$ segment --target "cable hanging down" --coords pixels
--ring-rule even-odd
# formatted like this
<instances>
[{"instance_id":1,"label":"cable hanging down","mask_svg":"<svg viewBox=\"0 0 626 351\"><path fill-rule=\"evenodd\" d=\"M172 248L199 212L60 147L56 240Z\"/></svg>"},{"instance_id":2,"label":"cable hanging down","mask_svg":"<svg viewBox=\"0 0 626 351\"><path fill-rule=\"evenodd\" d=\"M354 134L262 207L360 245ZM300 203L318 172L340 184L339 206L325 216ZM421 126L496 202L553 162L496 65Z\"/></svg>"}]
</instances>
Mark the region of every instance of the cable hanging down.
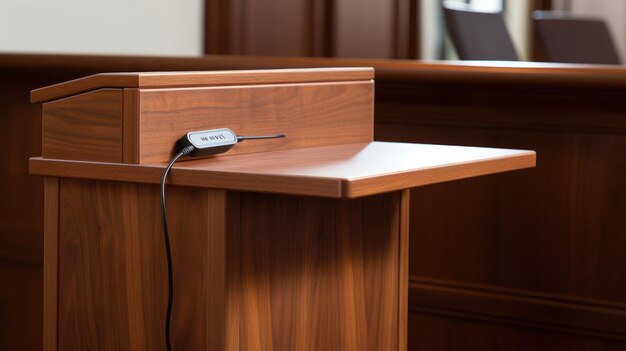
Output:
<instances>
[{"instance_id":1,"label":"cable hanging down","mask_svg":"<svg viewBox=\"0 0 626 351\"><path fill-rule=\"evenodd\" d=\"M173 287L173 267L169 233L167 223L167 217L165 199L165 186L167 177L172 167L180 158L185 156L198 157L210 156L228 151L233 146L237 143L247 140L260 140L267 139L284 138L285 134L279 134L256 136L237 136L228 128L203 131L190 132L177 141L177 146L179 150L168 164L163 173L161 181L161 210L165 247L167 262L168 294L165 327L165 342L167 351L172 351L170 329L174 290Z\"/></svg>"}]
</instances>

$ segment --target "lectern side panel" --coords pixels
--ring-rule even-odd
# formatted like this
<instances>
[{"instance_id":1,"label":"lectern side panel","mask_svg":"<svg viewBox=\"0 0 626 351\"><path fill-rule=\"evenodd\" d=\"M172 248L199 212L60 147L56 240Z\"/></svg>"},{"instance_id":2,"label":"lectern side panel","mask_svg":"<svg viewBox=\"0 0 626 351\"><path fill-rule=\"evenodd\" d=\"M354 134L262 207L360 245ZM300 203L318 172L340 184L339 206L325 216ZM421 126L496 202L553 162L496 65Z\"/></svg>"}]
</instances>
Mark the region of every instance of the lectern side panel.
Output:
<instances>
[{"instance_id":1,"label":"lectern side panel","mask_svg":"<svg viewBox=\"0 0 626 351\"><path fill-rule=\"evenodd\" d=\"M228 340L236 340L237 345L229 345L228 350L396 350L401 346L398 339L399 308L400 246L400 193L391 193L349 201L327 199L242 193L240 199L240 226L236 233L229 235L229 280L228 284L229 308L229 331L238 334Z\"/></svg>"},{"instance_id":2,"label":"lectern side panel","mask_svg":"<svg viewBox=\"0 0 626 351\"><path fill-rule=\"evenodd\" d=\"M280 139L240 143L231 149L228 155L351 143L373 141L373 82L369 81L351 82L243 86L181 89L140 90L140 164L166 162L171 156L175 141L189 131L228 127L240 135L257 135L283 133L288 137Z\"/></svg>"},{"instance_id":3,"label":"lectern side panel","mask_svg":"<svg viewBox=\"0 0 626 351\"><path fill-rule=\"evenodd\" d=\"M43 308L44 320L43 343L44 351L57 351L57 331L58 309L58 247L59 193L59 178L53 177L46 177L44 183L44 205L45 209L44 224L44 301Z\"/></svg>"},{"instance_id":4,"label":"lectern side panel","mask_svg":"<svg viewBox=\"0 0 626 351\"><path fill-rule=\"evenodd\" d=\"M86 160L108 162L122 162L123 94L122 89L101 89L96 91L86 93L50 102L44 104L42 110L42 157L57 159Z\"/></svg>"},{"instance_id":5,"label":"lectern side panel","mask_svg":"<svg viewBox=\"0 0 626 351\"><path fill-rule=\"evenodd\" d=\"M82 180L62 179L60 188L59 239L59 350L159 350L164 348L164 326L167 294L166 265L160 214L159 186ZM172 323L173 344L177 350L207 350L207 281L205 272L207 265L208 193L206 189L171 187L167 193L167 202L174 267L175 290Z\"/></svg>"}]
</instances>

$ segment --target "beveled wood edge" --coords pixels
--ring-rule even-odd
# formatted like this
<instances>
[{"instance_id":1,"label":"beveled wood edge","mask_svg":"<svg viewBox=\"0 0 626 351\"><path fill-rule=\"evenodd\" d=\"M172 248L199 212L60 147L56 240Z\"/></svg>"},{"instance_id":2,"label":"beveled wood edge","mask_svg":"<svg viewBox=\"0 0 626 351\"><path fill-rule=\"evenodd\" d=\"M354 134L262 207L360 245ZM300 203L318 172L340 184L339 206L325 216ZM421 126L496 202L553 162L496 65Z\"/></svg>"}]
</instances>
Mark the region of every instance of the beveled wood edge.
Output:
<instances>
[{"instance_id":1,"label":"beveled wood edge","mask_svg":"<svg viewBox=\"0 0 626 351\"><path fill-rule=\"evenodd\" d=\"M241 191L261 192L337 198L341 197L342 180L338 179L317 177L313 178L298 176L283 176L253 175L234 172L214 171L180 168L174 166L170 172L167 184L172 185ZM48 159L38 157L29 159L29 171L31 175L56 175L60 177L152 184L159 184L166 165L143 165ZM277 188L274 183L281 181L281 187Z\"/></svg>"},{"instance_id":2,"label":"beveled wood edge","mask_svg":"<svg viewBox=\"0 0 626 351\"><path fill-rule=\"evenodd\" d=\"M370 67L336 67L330 68L324 67L322 68L304 68L218 71L188 71L166 72L138 72L100 73L32 90L30 95L31 103L40 103L103 88L136 88L140 89L161 88L181 88L211 86L247 85L328 82L370 80L374 79L374 69Z\"/></svg>"},{"instance_id":3,"label":"beveled wood edge","mask_svg":"<svg viewBox=\"0 0 626 351\"><path fill-rule=\"evenodd\" d=\"M44 182L44 206L45 210L44 223L44 250L43 283L44 292L43 299L43 351L56 351L58 347L58 241L59 209L59 185L60 179L56 177L45 177Z\"/></svg>"},{"instance_id":4,"label":"beveled wood edge","mask_svg":"<svg viewBox=\"0 0 626 351\"><path fill-rule=\"evenodd\" d=\"M420 186L484 175L534 167L536 163L536 155L534 151L520 151L520 154L485 159L480 161L458 163L397 173L390 173L369 177L345 179L341 178L282 175L253 174L224 171L213 171L173 167L168 183L173 185L244 191L261 192L336 198L355 198L402 190ZM45 159L39 157L29 159L29 174L38 175L155 184L159 184L165 165L141 165ZM280 183L280 187L275 186Z\"/></svg>"},{"instance_id":5,"label":"beveled wood edge","mask_svg":"<svg viewBox=\"0 0 626 351\"><path fill-rule=\"evenodd\" d=\"M392 191L402 190L422 186L456 180L535 167L536 163L536 153L532 151L519 150L519 154L512 156L504 156L485 159L478 161L456 163L428 168L422 168L397 174L389 174L372 177L356 178L344 180L343 197L354 198Z\"/></svg>"}]
</instances>

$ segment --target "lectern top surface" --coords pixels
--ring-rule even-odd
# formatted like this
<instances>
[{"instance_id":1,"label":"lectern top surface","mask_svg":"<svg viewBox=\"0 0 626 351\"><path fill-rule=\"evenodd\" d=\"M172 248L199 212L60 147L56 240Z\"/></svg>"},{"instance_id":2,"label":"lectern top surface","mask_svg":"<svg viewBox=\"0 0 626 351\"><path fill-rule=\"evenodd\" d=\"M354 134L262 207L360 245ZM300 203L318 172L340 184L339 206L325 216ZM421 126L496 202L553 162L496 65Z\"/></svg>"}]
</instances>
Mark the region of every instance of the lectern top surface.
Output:
<instances>
[{"instance_id":1,"label":"lectern top surface","mask_svg":"<svg viewBox=\"0 0 626 351\"><path fill-rule=\"evenodd\" d=\"M175 185L191 186L261 192L284 193L298 195L353 198L459 179L532 167L536 164L534 151L422 144L371 142L369 143L349 144L219 157L181 162L173 168L170 182ZM40 159L31 159L31 173L35 174L158 184L165 165L140 165Z\"/></svg>"},{"instance_id":2,"label":"lectern top surface","mask_svg":"<svg viewBox=\"0 0 626 351\"><path fill-rule=\"evenodd\" d=\"M103 88L140 88L144 89L159 88L174 88L212 86L302 83L348 81L370 80L374 78L374 69L369 67L344 67L340 68L273 69L269 70L195 71L165 72L137 72L107 73L97 74L33 90L31 94L31 103L44 102Z\"/></svg>"}]
</instances>

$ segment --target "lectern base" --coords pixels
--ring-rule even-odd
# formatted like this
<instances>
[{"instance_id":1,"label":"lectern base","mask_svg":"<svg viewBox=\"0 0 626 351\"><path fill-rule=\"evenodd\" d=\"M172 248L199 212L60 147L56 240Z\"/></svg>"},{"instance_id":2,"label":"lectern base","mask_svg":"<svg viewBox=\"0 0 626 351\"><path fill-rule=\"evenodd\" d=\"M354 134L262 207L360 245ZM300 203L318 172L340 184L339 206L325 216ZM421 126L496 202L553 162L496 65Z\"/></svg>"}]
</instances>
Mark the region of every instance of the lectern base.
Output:
<instances>
[{"instance_id":1,"label":"lectern base","mask_svg":"<svg viewBox=\"0 0 626 351\"><path fill-rule=\"evenodd\" d=\"M330 199L227 191L175 186L168 188L167 202L173 252L175 289L172 328L172 339L175 350L396 350L405 348L407 276L408 191L388 193L354 200ZM58 311L47 305L47 313L58 313L58 350L158 350L163 348L166 298L166 269L160 218L158 186L152 185L69 179L47 178L48 193L58 183L58 202L47 201L46 216L58 215L59 241L47 240L47 253L58 248ZM49 229L45 236L57 236L56 231ZM55 289L48 281L47 289Z\"/></svg>"}]
</instances>

